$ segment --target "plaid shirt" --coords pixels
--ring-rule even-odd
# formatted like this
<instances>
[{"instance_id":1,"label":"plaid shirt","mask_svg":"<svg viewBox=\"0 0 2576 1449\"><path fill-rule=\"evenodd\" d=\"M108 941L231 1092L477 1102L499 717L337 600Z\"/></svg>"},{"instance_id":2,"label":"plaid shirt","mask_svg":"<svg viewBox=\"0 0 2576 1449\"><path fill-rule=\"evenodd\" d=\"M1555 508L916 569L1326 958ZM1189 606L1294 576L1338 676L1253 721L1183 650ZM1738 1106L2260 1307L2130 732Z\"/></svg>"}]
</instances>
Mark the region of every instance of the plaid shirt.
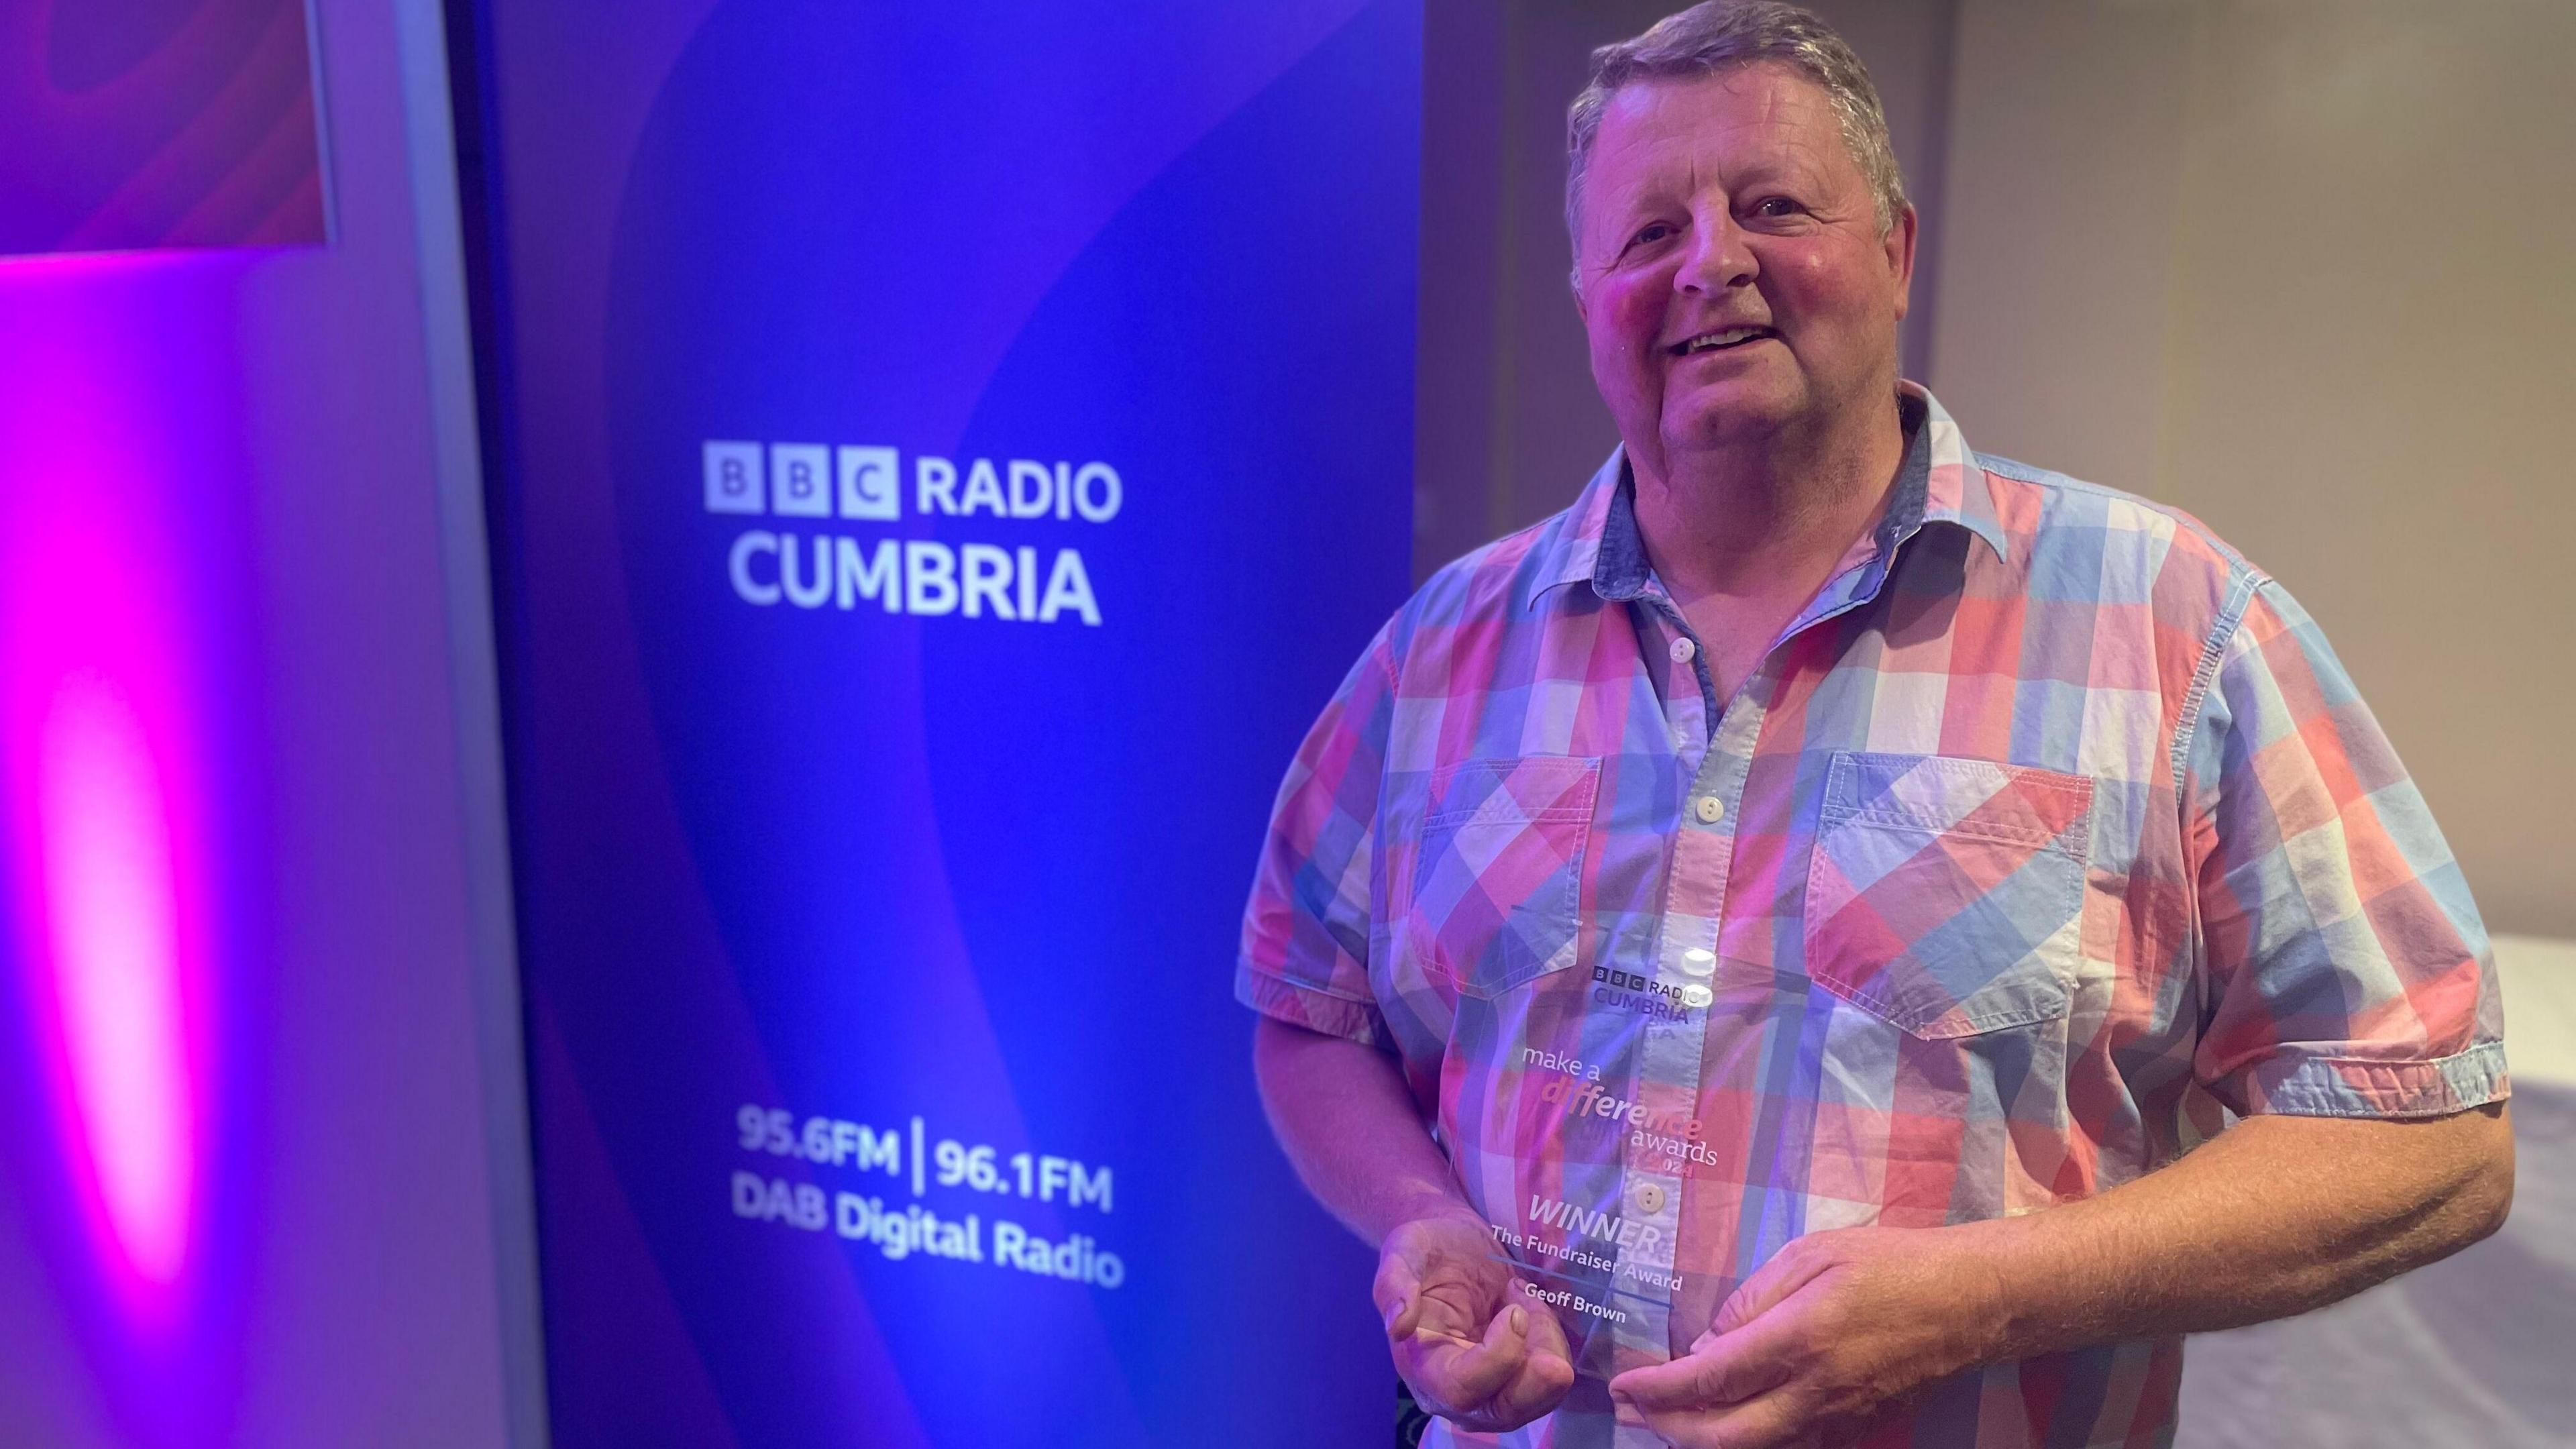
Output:
<instances>
[{"instance_id":1,"label":"plaid shirt","mask_svg":"<svg viewBox=\"0 0 2576 1449\"><path fill-rule=\"evenodd\" d=\"M2102 1192L2168 1162L2236 1114L2443 1115L2506 1095L2500 1010L2484 929L2426 806L2315 625L2280 586L2175 509L1970 451L1938 403L1907 384L1908 455L1876 529L1728 700L1718 699L1698 640L1647 563L1616 453L1569 510L1441 569L1378 634L1308 736L1283 785L1246 916L1237 995L1267 1015L1376 1046L1399 1062L1464 1191L1569 1331L1579 1380L1556 1415L1500 1439L1436 1427L1429 1442L1575 1446L1658 1442L1611 1423L1606 1379L1685 1350L1733 1287L1800 1234L1856 1224L1937 1226L2028 1211ZM2166 1444L2173 1432L2181 1343L2159 1338L1998 1365L1943 1381L1869 1443L1978 1446Z\"/></svg>"}]
</instances>

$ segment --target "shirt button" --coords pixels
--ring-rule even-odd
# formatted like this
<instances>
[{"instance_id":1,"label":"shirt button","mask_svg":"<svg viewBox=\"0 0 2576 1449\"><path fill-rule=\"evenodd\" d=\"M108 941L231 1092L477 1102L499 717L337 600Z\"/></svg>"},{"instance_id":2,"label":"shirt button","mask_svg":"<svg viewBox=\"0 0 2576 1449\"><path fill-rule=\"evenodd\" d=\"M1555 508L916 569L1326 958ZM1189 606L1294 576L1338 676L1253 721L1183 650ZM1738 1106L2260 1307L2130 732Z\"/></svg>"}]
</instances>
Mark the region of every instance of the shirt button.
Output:
<instances>
[{"instance_id":1,"label":"shirt button","mask_svg":"<svg viewBox=\"0 0 2576 1449\"><path fill-rule=\"evenodd\" d=\"M1670 658L1677 663L1689 663L1696 653L1696 646L1689 637L1675 637L1669 648Z\"/></svg>"},{"instance_id":2,"label":"shirt button","mask_svg":"<svg viewBox=\"0 0 2576 1449\"><path fill-rule=\"evenodd\" d=\"M1672 736L1674 745L1677 750L1688 750L1696 744L1693 730L1685 726L1675 728Z\"/></svg>"},{"instance_id":3,"label":"shirt button","mask_svg":"<svg viewBox=\"0 0 2576 1449\"><path fill-rule=\"evenodd\" d=\"M1722 801L1714 795L1700 795L1693 803L1693 813L1698 820L1705 824L1716 824L1724 815L1724 806Z\"/></svg>"},{"instance_id":4,"label":"shirt button","mask_svg":"<svg viewBox=\"0 0 2576 1449\"><path fill-rule=\"evenodd\" d=\"M1640 1214L1651 1216L1661 1212L1666 1203L1666 1191L1660 1184L1650 1181L1639 1181L1632 1186L1631 1197Z\"/></svg>"}]
</instances>

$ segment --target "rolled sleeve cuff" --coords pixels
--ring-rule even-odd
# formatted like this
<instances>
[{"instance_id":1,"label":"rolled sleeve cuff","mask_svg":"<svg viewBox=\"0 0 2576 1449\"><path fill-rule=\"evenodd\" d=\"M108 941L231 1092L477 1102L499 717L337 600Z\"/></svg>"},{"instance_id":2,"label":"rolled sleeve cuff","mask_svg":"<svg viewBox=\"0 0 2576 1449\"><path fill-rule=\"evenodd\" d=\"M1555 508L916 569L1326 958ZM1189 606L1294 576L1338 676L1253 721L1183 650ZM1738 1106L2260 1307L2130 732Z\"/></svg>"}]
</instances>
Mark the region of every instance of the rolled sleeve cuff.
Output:
<instances>
[{"instance_id":1,"label":"rolled sleeve cuff","mask_svg":"<svg viewBox=\"0 0 2576 1449\"><path fill-rule=\"evenodd\" d=\"M1385 1022L1373 1003L1356 1001L1288 980L1239 960L1235 983L1235 996L1240 1002L1265 1016L1321 1033L1344 1038L1382 1050L1392 1050Z\"/></svg>"},{"instance_id":2,"label":"rolled sleeve cuff","mask_svg":"<svg viewBox=\"0 0 2576 1449\"><path fill-rule=\"evenodd\" d=\"M2508 1098L2510 1086L2502 1044L2488 1041L2439 1059L2408 1061L2287 1052L2247 1065L2231 1085L2240 1115L2288 1115L2385 1118L2439 1117Z\"/></svg>"}]
</instances>

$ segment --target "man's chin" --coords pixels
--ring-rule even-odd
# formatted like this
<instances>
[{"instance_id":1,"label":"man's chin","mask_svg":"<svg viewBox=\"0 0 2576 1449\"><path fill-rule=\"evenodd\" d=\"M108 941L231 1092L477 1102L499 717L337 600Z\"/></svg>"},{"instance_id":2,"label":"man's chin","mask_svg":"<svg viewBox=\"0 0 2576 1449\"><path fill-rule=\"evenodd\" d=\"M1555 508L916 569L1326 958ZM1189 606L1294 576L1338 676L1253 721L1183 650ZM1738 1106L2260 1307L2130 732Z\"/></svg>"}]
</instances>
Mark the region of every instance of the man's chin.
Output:
<instances>
[{"instance_id":1,"label":"man's chin","mask_svg":"<svg viewBox=\"0 0 2576 1449\"><path fill-rule=\"evenodd\" d=\"M1669 453L1743 446L1776 436L1796 423L1801 411L1792 400L1749 389L1737 389L1721 395L1690 398L1686 407L1666 412L1659 432Z\"/></svg>"}]
</instances>

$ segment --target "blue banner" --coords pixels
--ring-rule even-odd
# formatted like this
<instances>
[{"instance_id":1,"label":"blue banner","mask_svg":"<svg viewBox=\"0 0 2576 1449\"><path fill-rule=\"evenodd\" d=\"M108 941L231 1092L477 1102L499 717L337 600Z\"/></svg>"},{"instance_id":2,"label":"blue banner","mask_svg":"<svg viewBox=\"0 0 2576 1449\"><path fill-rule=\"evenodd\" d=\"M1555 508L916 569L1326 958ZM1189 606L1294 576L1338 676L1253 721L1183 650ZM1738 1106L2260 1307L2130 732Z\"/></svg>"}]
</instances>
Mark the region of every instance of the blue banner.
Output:
<instances>
[{"instance_id":1,"label":"blue banner","mask_svg":"<svg viewBox=\"0 0 2576 1449\"><path fill-rule=\"evenodd\" d=\"M1229 998L1238 916L1273 790L1305 724L1408 584L1420 0L1264 4L602 4L494 0L476 14L487 217L484 365L552 1410L558 1445L1307 1445L1381 1442L1394 1383L1365 1295L1371 1257L1306 1199L1267 1134L1249 1075L1250 1017Z\"/></svg>"}]
</instances>

